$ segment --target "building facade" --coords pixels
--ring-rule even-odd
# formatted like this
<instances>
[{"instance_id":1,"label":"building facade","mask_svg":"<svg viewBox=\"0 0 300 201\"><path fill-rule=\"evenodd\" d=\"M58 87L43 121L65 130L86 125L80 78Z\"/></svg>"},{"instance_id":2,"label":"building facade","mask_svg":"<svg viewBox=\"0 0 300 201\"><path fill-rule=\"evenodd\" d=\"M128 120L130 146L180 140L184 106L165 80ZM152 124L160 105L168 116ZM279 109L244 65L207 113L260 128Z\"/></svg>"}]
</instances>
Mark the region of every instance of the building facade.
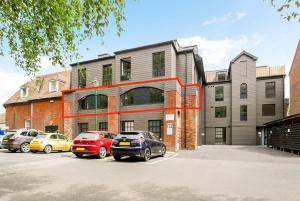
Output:
<instances>
[{"instance_id":1,"label":"building facade","mask_svg":"<svg viewBox=\"0 0 300 201\"><path fill-rule=\"evenodd\" d=\"M292 64L291 69L289 73L290 81L290 115L292 115L300 113L300 39L295 53L295 55Z\"/></svg>"},{"instance_id":2,"label":"building facade","mask_svg":"<svg viewBox=\"0 0 300 201\"><path fill-rule=\"evenodd\" d=\"M182 109L185 108L201 108L202 101L200 100L202 89L194 86L196 84L204 85L205 81L202 59L197 53L197 46L185 47L180 47L176 41L169 41L115 52L113 56L105 54L100 56L96 59L72 64L71 83L71 90L65 93L64 98L64 112L66 117L64 121L65 128L65 132L73 131L73 137L77 136L80 132L88 130L107 130L115 132L139 130L148 130L152 132L166 143L169 150L188 149L195 149L200 143L200 133L204 132L204 121L203 114L200 109ZM105 86L100 89L93 86Z\"/></svg>"},{"instance_id":3,"label":"building facade","mask_svg":"<svg viewBox=\"0 0 300 201\"><path fill-rule=\"evenodd\" d=\"M61 90L66 90L70 88L70 71L55 73L37 77L21 86L19 90L8 100L4 104L6 111L6 124L8 129L31 128L37 129L43 131L50 132L63 131L62 109Z\"/></svg>"},{"instance_id":4,"label":"building facade","mask_svg":"<svg viewBox=\"0 0 300 201\"><path fill-rule=\"evenodd\" d=\"M256 57L247 52L243 51L230 62L229 69L224 70L212 71L206 72L205 105L205 144L221 144L244 145L248 145L265 144L265 140L266 136L264 127L265 123L284 117L284 76L285 78L284 66L272 67L265 66L259 67L256 66Z\"/></svg>"}]
</instances>

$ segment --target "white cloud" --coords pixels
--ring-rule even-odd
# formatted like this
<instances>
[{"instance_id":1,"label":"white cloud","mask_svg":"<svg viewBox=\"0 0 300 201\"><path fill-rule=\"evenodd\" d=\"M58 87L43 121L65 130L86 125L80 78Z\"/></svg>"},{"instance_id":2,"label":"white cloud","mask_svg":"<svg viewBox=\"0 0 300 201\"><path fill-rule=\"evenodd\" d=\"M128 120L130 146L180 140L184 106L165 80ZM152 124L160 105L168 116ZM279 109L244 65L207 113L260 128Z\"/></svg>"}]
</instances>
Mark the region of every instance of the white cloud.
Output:
<instances>
[{"instance_id":1,"label":"white cloud","mask_svg":"<svg viewBox=\"0 0 300 201\"><path fill-rule=\"evenodd\" d=\"M186 38L182 38L178 39L179 45L184 46L197 45L200 55L203 59L205 67L205 70L216 69L228 68L229 63L231 59L232 59L238 54L242 51L245 50L251 51L252 48L256 47L262 43L265 36L260 34L254 34L250 36L243 35L236 38L227 38L215 40L211 40L201 36L195 36Z\"/></svg>"},{"instance_id":2,"label":"white cloud","mask_svg":"<svg viewBox=\"0 0 300 201\"><path fill-rule=\"evenodd\" d=\"M22 71L21 70L19 71L14 72L8 71L2 68L0 68L0 103L1 105L6 101L18 90L21 85L27 82L27 81L31 79ZM4 108L0 106L0 112L4 112L5 109Z\"/></svg>"},{"instance_id":3,"label":"white cloud","mask_svg":"<svg viewBox=\"0 0 300 201\"><path fill-rule=\"evenodd\" d=\"M229 21L234 22L238 21L242 19L249 14L242 12L236 12L234 13L228 13L221 17L215 17L206 21L205 21L200 25L204 26L208 26L209 25L222 23L227 22Z\"/></svg>"}]
</instances>

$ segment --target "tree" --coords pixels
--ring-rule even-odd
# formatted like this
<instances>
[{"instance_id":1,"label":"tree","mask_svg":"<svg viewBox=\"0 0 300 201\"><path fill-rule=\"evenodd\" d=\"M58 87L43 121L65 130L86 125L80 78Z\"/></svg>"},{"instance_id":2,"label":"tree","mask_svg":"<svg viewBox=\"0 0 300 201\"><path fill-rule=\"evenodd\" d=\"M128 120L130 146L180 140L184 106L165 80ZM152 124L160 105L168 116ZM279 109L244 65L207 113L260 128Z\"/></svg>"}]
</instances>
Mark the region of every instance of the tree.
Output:
<instances>
[{"instance_id":1,"label":"tree","mask_svg":"<svg viewBox=\"0 0 300 201\"><path fill-rule=\"evenodd\" d=\"M276 5L275 0L271 0L271 4L276 8L278 12L282 13L281 16L285 19L289 21L293 19L299 21L300 23L300 0L285 0L285 1L282 5L282 2L280 5Z\"/></svg>"},{"instance_id":2,"label":"tree","mask_svg":"<svg viewBox=\"0 0 300 201\"><path fill-rule=\"evenodd\" d=\"M125 20L124 13L124 9L125 5L124 0L0 0L0 54L8 53L15 61L17 66L21 67L28 74L32 74L36 72L41 68L39 65L41 57L46 56L50 59L52 65L57 65L65 67L68 62L75 58L80 58L78 47L84 40L92 38L94 36L101 37L104 35L105 29L109 25L109 21L113 16L117 30L118 36L123 30L121 24Z\"/></svg>"}]
</instances>

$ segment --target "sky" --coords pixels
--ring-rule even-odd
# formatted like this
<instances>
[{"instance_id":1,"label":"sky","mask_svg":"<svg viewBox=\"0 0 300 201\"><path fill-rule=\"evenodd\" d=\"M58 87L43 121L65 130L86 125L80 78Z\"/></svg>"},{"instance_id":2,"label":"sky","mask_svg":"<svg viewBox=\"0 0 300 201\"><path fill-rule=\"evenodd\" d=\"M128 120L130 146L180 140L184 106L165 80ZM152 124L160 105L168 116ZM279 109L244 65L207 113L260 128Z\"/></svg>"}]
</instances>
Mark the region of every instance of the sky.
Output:
<instances>
[{"instance_id":1,"label":"sky","mask_svg":"<svg viewBox=\"0 0 300 201\"><path fill-rule=\"evenodd\" d=\"M300 36L300 23L295 21L289 22L283 19L280 15L270 4L269 0L211 0L209 1L197 0L126 0L126 5L125 12L126 20L123 24L124 31L119 38L116 31L113 20L107 29L103 38L93 38L83 43L80 47L80 51L82 58L80 61L96 58L98 54L109 53L128 48L170 40L177 39L182 46L187 45L198 45L199 53L203 58L205 70L223 69L227 69L231 60L242 51L245 50L258 57L257 66L264 65L274 66L281 65L286 65L286 92L285 96L289 98L288 74L296 49ZM14 62L7 54L0 57L0 104L2 104L19 89L21 85L30 79L23 70L15 66ZM58 66L52 67L46 56L42 57L41 70L38 74L44 74L64 70ZM4 107L0 107L0 112L4 111Z\"/></svg>"}]
</instances>

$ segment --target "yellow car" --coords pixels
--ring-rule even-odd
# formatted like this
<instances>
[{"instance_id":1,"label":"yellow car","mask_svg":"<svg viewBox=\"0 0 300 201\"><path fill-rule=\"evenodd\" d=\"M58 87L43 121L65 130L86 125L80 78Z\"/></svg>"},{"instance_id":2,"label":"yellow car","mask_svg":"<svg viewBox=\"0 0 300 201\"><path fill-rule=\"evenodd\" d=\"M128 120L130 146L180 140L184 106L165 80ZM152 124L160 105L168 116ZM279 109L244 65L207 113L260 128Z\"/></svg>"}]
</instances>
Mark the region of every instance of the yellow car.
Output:
<instances>
[{"instance_id":1,"label":"yellow car","mask_svg":"<svg viewBox=\"0 0 300 201\"><path fill-rule=\"evenodd\" d=\"M42 151L48 154L49 153L50 153L53 151L71 151L72 141L65 136L61 134L55 133L42 133L37 135L37 137L31 141L30 146L30 148L31 152L36 153L34 152Z\"/></svg>"}]
</instances>

